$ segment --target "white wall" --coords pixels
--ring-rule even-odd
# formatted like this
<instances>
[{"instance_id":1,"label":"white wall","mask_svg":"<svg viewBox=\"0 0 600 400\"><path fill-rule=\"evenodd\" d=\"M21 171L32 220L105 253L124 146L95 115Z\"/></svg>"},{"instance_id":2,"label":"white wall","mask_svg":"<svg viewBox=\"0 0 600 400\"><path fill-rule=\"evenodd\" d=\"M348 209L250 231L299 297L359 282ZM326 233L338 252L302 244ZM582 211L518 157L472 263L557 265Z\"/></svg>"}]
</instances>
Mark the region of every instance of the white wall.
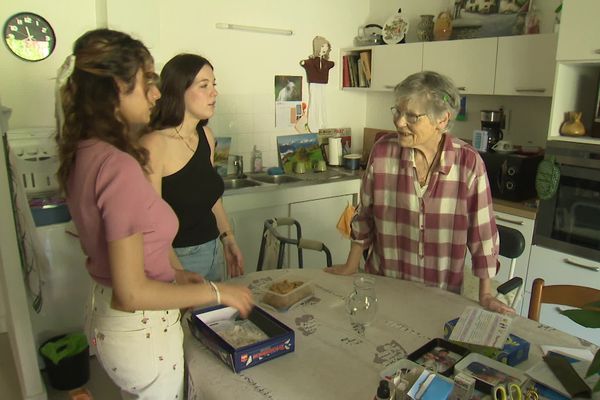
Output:
<instances>
[{"instance_id":1,"label":"white wall","mask_svg":"<svg viewBox=\"0 0 600 400\"><path fill-rule=\"evenodd\" d=\"M11 129L54 125L54 78L57 70L71 50L74 41L85 31L101 26L124 30L143 40L154 54L158 69L174 55L183 52L194 52L206 56L214 65L220 94L217 106L217 113L210 123L217 136L233 136L231 152L243 154L249 162L251 146L256 143L263 152L264 166L276 165L276 136L295 133L290 130L274 129L274 75L305 75L298 62L312 53L312 40L317 34L326 37L332 44L331 58L337 65L331 70L326 94L329 127L351 127L353 132L361 135L365 122L365 94L339 91L339 48L350 46L359 26L364 24L369 11L369 3L363 0L306 0L301 3L289 0L233 0L218 2L206 0L55 0L48 2L33 0L7 0L0 2L0 19L4 21L14 14L25 10L40 14L50 22L57 36L56 50L48 59L33 63L23 61L13 56L5 46L0 46L0 93L4 105L13 109L10 125ZM284 36L215 29L218 22L292 29L294 36ZM5 316L0 299L0 331ZM307 84L304 78L303 99L308 102Z\"/></svg>"},{"instance_id":2,"label":"white wall","mask_svg":"<svg viewBox=\"0 0 600 400\"><path fill-rule=\"evenodd\" d=\"M466 121L456 121L451 131L454 136L471 140L473 130L481 129L480 110L496 110L501 107L510 113L508 128L503 130L505 139L510 141L517 145L531 145L545 147L548 129L551 103L551 98L541 97L495 96L472 95L467 97L466 114ZM367 101L367 111L366 126L380 129L395 130L389 109L394 103L393 92L379 92L377 93L369 93Z\"/></svg>"},{"instance_id":3,"label":"white wall","mask_svg":"<svg viewBox=\"0 0 600 400\"><path fill-rule=\"evenodd\" d=\"M452 131L454 135L462 138L471 139L473 129L480 129L480 109L497 109L501 107L510 111L510 124L508 129L504 130L505 138L519 145L528 145L545 146L550 117L551 98L506 96L467 96L467 120L462 122L457 121ZM389 109L394 103L393 93L389 92L371 93L367 93L367 104L366 127L394 130ZM409 21L408 42L416 42L416 27L422 14L431 14L436 15L453 4L453 0L406 0L402 2L402 11ZM540 29L542 33L553 32L554 10L560 4L561 0L534 0L534 4L540 18ZM369 22L376 23L383 25L388 17L397 11L398 2L390 0L370 0L370 7Z\"/></svg>"},{"instance_id":4,"label":"white wall","mask_svg":"<svg viewBox=\"0 0 600 400\"><path fill-rule=\"evenodd\" d=\"M217 114L210 123L217 136L232 136L232 152L240 153L248 157L253 144L257 144L263 151L263 162L267 166L276 164L276 136L296 133L292 130L274 129L274 75L299 75L304 77L303 100L308 101L307 87L304 70L298 63L312 53L312 40L317 34L326 37L333 46L330 58L337 64L331 72L326 94L329 127L351 127L353 132L363 133L365 114L365 98L363 94L341 92L338 87L340 69L337 61L340 47L349 47L359 25L363 25L370 6L365 0L306 0L300 3L289 0L232 0L219 2L207 0L127 0L58 0L50 2L8 0L0 3L0 16L4 20L17 11L30 10L44 16L55 28L57 36L57 49L48 59L37 63L24 62L9 54L5 46L0 46L2 80L0 86L4 104L14 109L10 124L11 128L54 125L53 78L57 69L70 51L73 41L85 31L107 22L109 27L126 31L142 39L152 51L159 69L173 56L181 52L194 52L204 55L213 63L220 93L217 103ZM285 36L216 29L217 22L291 29L295 33L291 36Z\"/></svg>"}]
</instances>

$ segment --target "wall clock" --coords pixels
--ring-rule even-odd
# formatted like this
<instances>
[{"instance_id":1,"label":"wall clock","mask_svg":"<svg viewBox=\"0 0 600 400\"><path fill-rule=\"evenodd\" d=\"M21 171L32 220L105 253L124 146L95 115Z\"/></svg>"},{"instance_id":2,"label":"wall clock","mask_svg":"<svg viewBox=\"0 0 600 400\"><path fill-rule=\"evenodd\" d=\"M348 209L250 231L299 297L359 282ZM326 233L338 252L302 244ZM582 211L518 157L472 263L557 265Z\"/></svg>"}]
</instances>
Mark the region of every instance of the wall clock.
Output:
<instances>
[{"instance_id":1,"label":"wall clock","mask_svg":"<svg viewBox=\"0 0 600 400\"><path fill-rule=\"evenodd\" d=\"M10 51L19 58L29 61L40 61L50 56L55 49L56 41L55 34L50 24L42 17L36 14L29 12L24 12L13 15L5 22L4 29L4 41Z\"/></svg>"}]
</instances>

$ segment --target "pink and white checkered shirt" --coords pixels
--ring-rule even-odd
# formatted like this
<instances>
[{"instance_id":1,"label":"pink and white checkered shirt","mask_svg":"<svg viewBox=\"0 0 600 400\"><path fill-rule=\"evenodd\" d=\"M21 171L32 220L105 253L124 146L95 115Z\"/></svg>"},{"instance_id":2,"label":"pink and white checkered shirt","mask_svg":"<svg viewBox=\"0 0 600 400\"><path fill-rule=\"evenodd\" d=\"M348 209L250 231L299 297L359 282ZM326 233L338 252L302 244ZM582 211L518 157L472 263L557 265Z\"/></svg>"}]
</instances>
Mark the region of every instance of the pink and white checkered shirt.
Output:
<instances>
[{"instance_id":1,"label":"pink and white checkered shirt","mask_svg":"<svg viewBox=\"0 0 600 400\"><path fill-rule=\"evenodd\" d=\"M420 282L454 292L460 293L463 281L464 261L468 247L472 256L473 274L480 278L492 278L497 274L499 239L493 211L491 194L484 164L476 150L465 142L446 134L439 164L432 174L426 188L421 189L417 179L412 148L404 148L399 145L396 134L388 134L377 141L373 147L361 187L360 204L352 223L352 238L372 246L365 268L370 273Z\"/></svg>"}]
</instances>

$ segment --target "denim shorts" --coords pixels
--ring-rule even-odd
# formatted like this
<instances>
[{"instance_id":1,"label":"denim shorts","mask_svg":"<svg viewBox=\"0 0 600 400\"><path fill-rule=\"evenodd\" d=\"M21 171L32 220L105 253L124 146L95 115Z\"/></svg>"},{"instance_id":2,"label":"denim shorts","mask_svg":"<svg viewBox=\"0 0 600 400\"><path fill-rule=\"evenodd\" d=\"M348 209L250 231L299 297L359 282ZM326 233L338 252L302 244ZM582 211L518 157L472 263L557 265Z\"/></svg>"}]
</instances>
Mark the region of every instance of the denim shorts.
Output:
<instances>
[{"instance_id":1,"label":"denim shorts","mask_svg":"<svg viewBox=\"0 0 600 400\"><path fill-rule=\"evenodd\" d=\"M223 279L224 263L222 248L220 242L216 239L199 245L177 248L173 248L185 270L195 272L201 275L206 279L213 281L220 281Z\"/></svg>"}]
</instances>

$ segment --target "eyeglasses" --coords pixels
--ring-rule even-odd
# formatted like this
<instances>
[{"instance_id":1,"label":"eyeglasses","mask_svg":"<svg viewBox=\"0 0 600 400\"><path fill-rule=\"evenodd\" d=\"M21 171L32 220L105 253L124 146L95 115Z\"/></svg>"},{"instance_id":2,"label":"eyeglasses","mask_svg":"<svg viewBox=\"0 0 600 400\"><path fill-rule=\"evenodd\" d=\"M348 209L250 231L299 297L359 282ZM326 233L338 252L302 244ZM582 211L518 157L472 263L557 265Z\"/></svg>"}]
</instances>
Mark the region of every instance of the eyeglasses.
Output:
<instances>
[{"instance_id":1,"label":"eyeglasses","mask_svg":"<svg viewBox=\"0 0 600 400\"><path fill-rule=\"evenodd\" d=\"M399 120L400 120L403 116L408 124L413 124L417 123L420 118L421 117L427 115L426 113L418 114L416 114L408 112L404 112L400 111L397 107L393 106L390 109L392 113L393 117L393 121L395 122Z\"/></svg>"}]
</instances>

